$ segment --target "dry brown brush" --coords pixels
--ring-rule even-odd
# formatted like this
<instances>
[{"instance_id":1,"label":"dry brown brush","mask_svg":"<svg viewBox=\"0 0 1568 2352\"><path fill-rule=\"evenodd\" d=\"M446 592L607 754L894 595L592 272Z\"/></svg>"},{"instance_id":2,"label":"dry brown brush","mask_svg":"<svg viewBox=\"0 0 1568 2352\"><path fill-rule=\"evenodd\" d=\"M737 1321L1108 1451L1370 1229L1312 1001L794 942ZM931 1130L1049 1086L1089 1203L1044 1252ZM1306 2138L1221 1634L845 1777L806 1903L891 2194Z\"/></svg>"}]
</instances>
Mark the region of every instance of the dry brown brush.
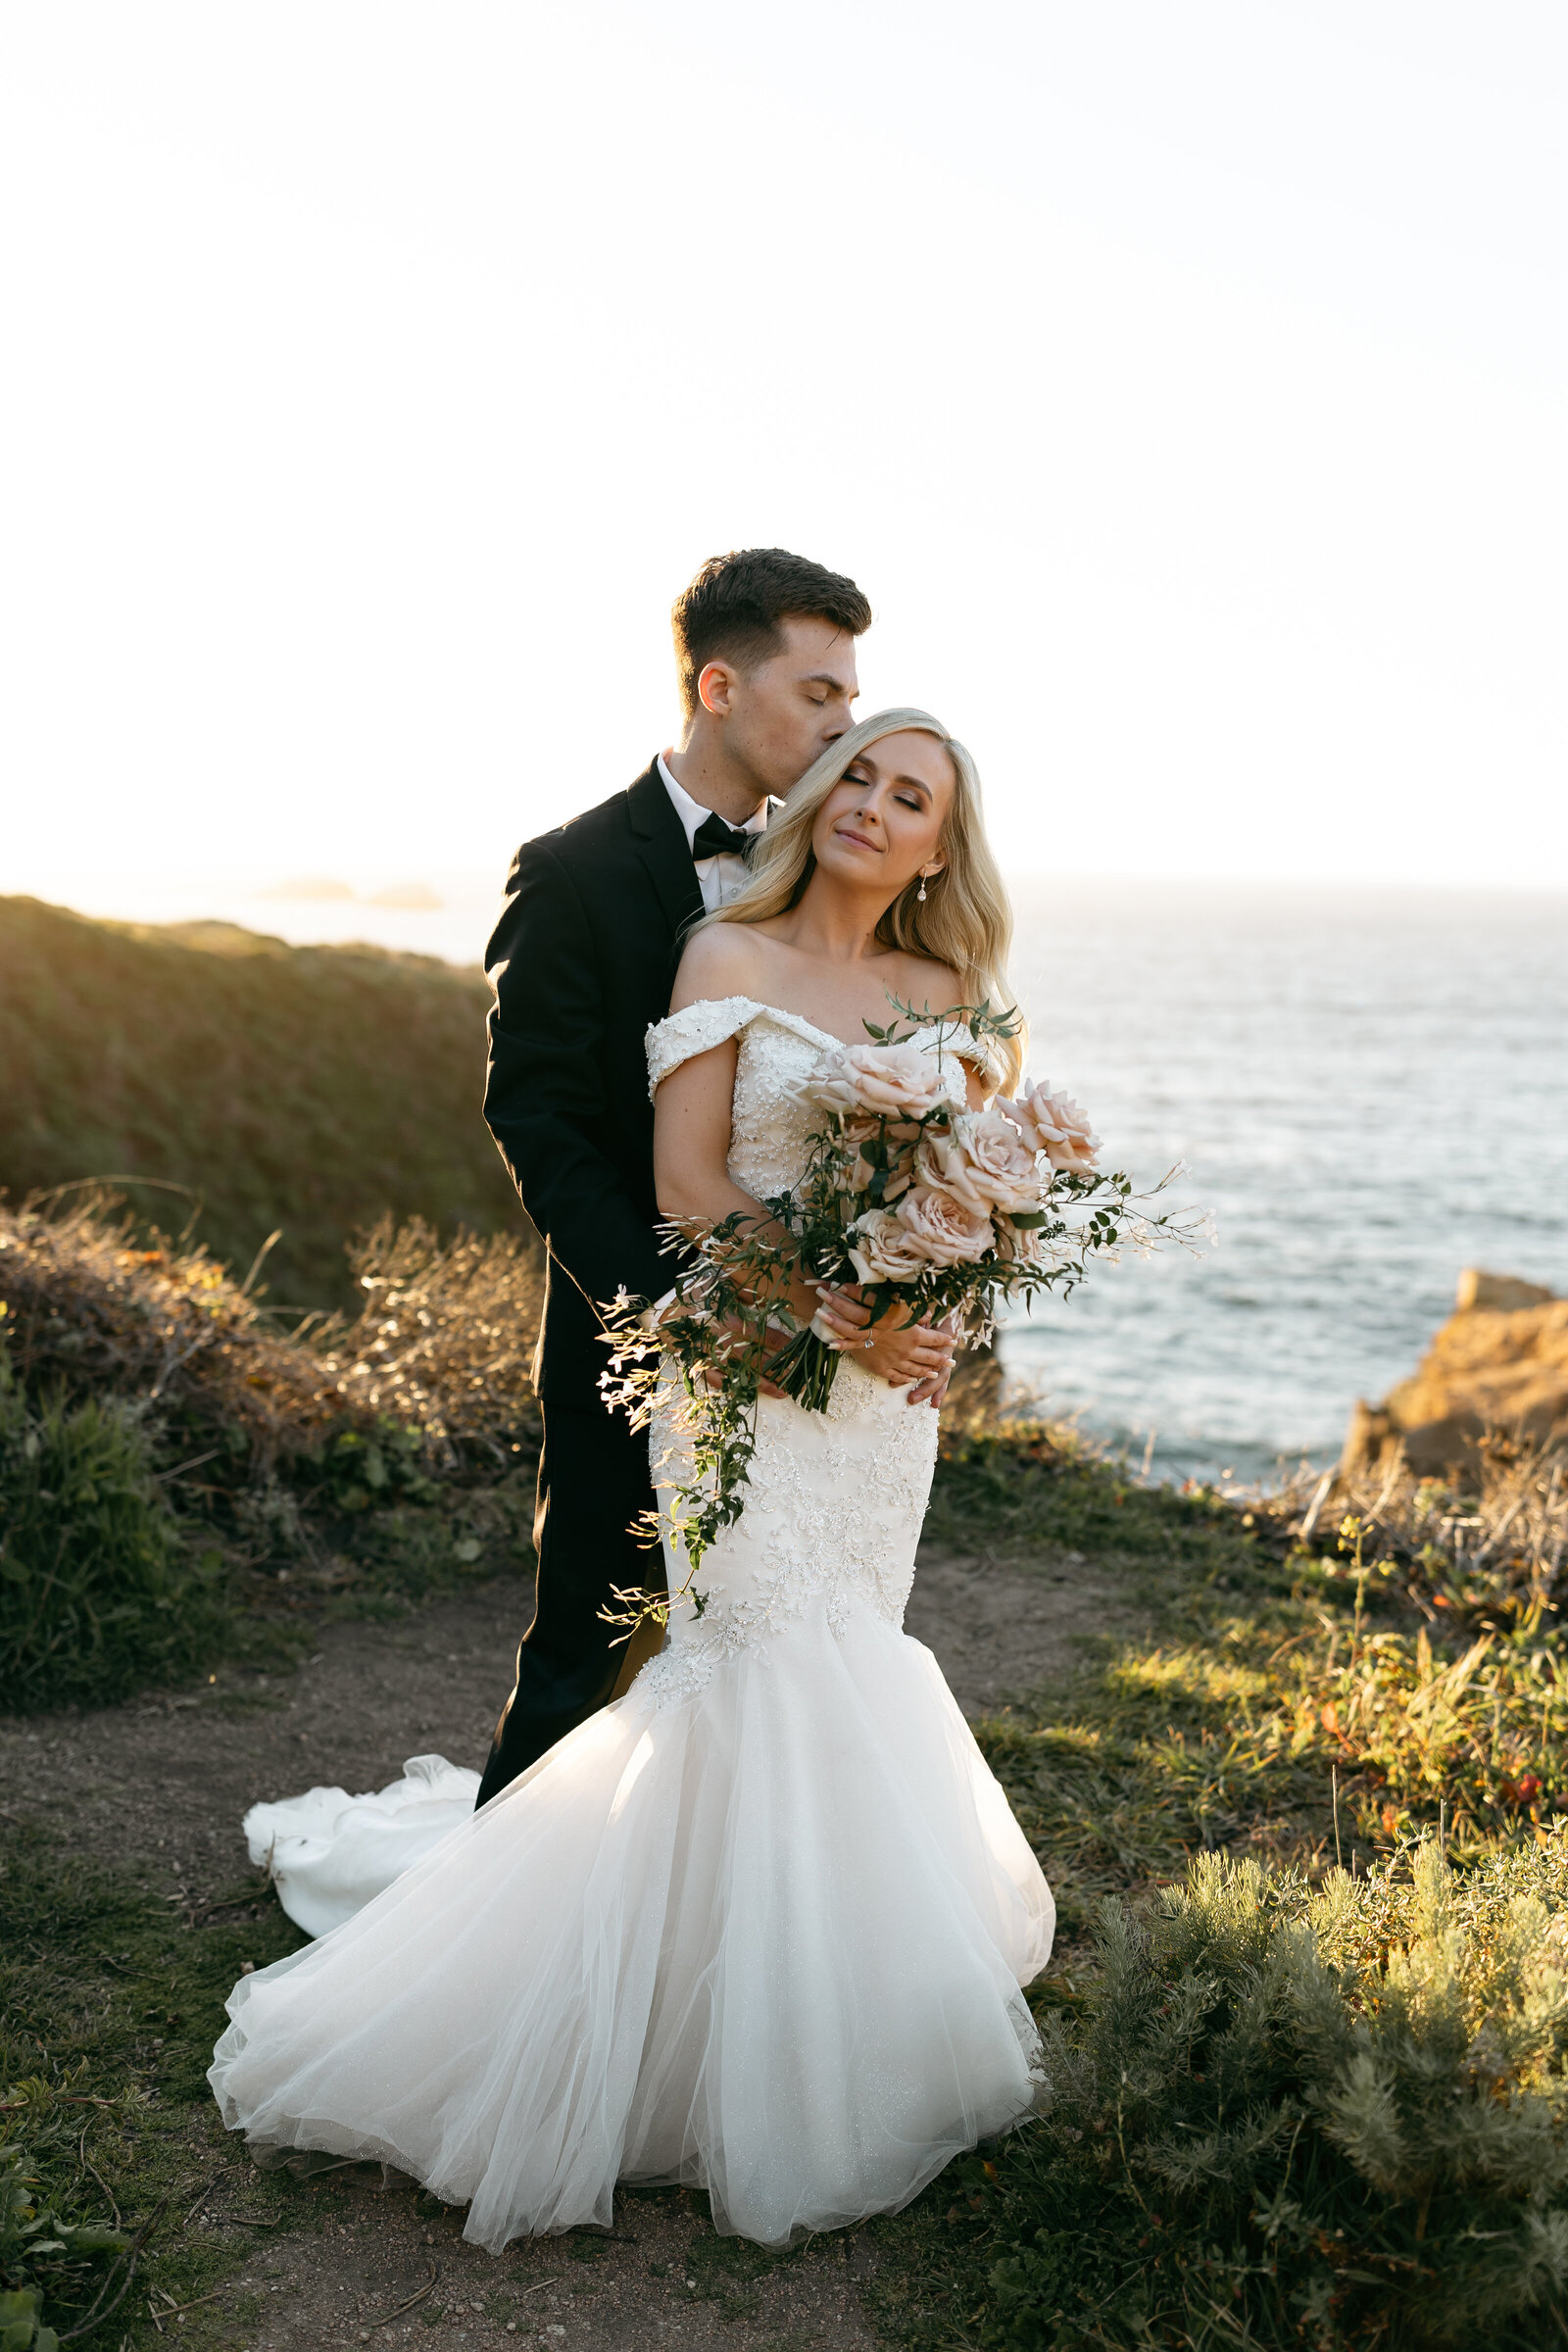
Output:
<instances>
[{"instance_id":1,"label":"dry brown brush","mask_svg":"<svg viewBox=\"0 0 1568 2352\"><path fill-rule=\"evenodd\" d=\"M0 1205L0 1301L14 1368L29 1388L57 1387L72 1396L109 1393L156 1407L162 1420L243 1445L249 1468L262 1471L317 1448L331 1432L391 1416L420 1433L433 1456L448 1464L519 1451L538 1428L529 1373L543 1300L543 1274L532 1236L460 1234L445 1244L422 1219L396 1226L388 1215L351 1245L348 1260L365 1302L356 1316L312 1317L290 1330L269 1311L261 1287L237 1280L200 1245L156 1237L144 1248L125 1207L114 1195L82 1196L62 1210Z\"/></svg>"},{"instance_id":2,"label":"dry brown brush","mask_svg":"<svg viewBox=\"0 0 1568 2352\"><path fill-rule=\"evenodd\" d=\"M201 1248L141 1235L113 1199L77 1200L70 1206L0 1208L0 1706L121 1697L143 1682L177 1679L231 1649L239 1616L378 1595L407 1598L461 1578L528 1566L529 1491L539 1441L538 1409L528 1378L544 1287L531 1236L440 1239L428 1225L381 1220L351 1252L362 1310L286 1330L251 1281L237 1281Z\"/></svg>"}]
</instances>

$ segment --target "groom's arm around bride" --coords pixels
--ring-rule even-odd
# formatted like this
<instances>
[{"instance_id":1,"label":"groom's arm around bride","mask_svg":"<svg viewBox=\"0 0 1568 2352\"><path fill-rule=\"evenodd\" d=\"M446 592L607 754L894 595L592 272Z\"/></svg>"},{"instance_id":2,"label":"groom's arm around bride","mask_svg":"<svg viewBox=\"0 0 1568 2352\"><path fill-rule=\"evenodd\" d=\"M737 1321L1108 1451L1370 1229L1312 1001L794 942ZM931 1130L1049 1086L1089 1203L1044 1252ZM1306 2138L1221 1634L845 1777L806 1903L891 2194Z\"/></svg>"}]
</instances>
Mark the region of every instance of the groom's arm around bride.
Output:
<instances>
[{"instance_id":1,"label":"groom's arm around bride","mask_svg":"<svg viewBox=\"0 0 1568 2352\"><path fill-rule=\"evenodd\" d=\"M502 1711L478 1798L482 1804L610 1697L625 1653L600 1613L614 1587L657 1586L662 1567L629 1531L653 1502L645 1436L604 1406L598 1384L608 1359L594 1306L622 1289L653 1298L669 1283L659 1250L644 1032L665 1013L681 935L745 873L731 830L760 823L769 796L782 796L852 720L856 640L870 622L869 606L853 581L781 550L754 550L710 561L677 601L672 618L685 723L679 750L659 757L629 788L519 849L485 962L493 990L484 1114L549 1256L547 1297L534 1371L545 1425L534 1531L538 1559L534 1615L519 1644L515 1685Z\"/></svg>"}]
</instances>

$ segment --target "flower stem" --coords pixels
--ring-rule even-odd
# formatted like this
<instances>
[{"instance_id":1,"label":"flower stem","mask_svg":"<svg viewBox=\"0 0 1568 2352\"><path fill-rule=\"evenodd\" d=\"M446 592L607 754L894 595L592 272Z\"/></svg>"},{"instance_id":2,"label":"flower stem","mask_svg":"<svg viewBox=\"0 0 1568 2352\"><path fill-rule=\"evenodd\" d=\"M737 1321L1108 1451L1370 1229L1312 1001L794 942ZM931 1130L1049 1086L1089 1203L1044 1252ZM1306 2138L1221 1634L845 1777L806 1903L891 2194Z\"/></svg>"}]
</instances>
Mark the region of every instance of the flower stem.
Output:
<instances>
[{"instance_id":1,"label":"flower stem","mask_svg":"<svg viewBox=\"0 0 1568 2352\"><path fill-rule=\"evenodd\" d=\"M825 1411L839 1365L839 1352L824 1344L808 1326L796 1334L766 1366L768 1378L808 1411Z\"/></svg>"}]
</instances>

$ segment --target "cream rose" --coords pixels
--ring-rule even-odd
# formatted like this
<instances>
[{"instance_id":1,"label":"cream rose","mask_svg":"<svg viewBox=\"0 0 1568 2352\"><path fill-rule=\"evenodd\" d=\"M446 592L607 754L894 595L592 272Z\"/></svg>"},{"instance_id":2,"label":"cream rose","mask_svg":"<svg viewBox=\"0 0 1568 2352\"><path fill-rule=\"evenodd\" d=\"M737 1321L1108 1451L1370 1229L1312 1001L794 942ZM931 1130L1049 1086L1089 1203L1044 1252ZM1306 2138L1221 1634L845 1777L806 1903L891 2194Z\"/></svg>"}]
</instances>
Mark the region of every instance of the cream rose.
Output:
<instances>
[{"instance_id":1,"label":"cream rose","mask_svg":"<svg viewBox=\"0 0 1568 2352\"><path fill-rule=\"evenodd\" d=\"M858 1280L863 1284L912 1281L926 1269L931 1260L891 1211L876 1208L859 1217L853 1229L855 1239L848 1252Z\"/></svg>"},{"instance_id":2,"label":"cream rose","mask_svg":"<svg viewBox=\"0 0 1568 2352\"><path fill-rule=\"evenodd\" d=\"M940 1104L960 1100L948 1066L914 1046L846 1046L836 1057L830 1073L805 1088L808 1099L839 1112L865 1112L909 1119L920 1119Z\"/></svg>"},{"instance_id":3,"label":"cream rose","mask_svg":"<svg viewBox=\"0 0 1568 2352\"><path fill-rule=\"evenodd\" d=\"M1048 1082L1041 1082L1022 1099L1001 1104L1002 1111L1019 1127L1027 1144L1045 1153L1053 1169L1079 1174L1093 1174L1101 1141L1091 1133L1088 1115L1069 1096L1051 1093Z\"/></svg>"},{"instance_id":4,"label":"cream rose","mask_svg":"<svg viewBox=\"0 0 1568 2352\"><path fill-rule=\"evenodd\" d=\"M1035 1210L1041 1206L1044 1188L1036 1163L1036 1152L1024 1141L1017 1124L993 1107L973 1116L957 1118L947 1132L927 1131L916 1153L917 1174L930 1188L946 1191L972 1209Z\"/></svg>"},{"instance_id":5,"label":"cream rose","mask_svg":"<svg viewBox=\"0 0 1568 2352\"><path fill-rule=\"evenodd\" d=\"M979 1260L995 1246L995 1234L989 1212L969 1207L951 1193L920 1184L904 1196L893 1214L924 1256L935 1264L947 1266Z\"/></svg>"}]
</instances>

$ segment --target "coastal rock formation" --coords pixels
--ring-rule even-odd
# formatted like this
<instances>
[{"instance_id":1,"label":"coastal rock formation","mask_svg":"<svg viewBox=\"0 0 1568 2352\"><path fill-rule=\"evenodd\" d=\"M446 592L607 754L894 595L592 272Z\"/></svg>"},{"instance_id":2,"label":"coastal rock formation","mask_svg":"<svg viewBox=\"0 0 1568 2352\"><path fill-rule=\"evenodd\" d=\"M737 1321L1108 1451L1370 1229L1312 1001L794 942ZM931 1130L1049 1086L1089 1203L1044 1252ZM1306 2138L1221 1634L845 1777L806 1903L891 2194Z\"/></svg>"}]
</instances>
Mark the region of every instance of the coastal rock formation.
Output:
<instances>
[{"instance_id":1,"label":"coastal rock formation","mask_svg":"<svg viewBox=\"0 0 1568 2352\"><path fill-rule=\"evenodd\" d=\"M1466 1268L1459 1276L1455 1305L1458 1313L1477 1308L1500 1310L1508 1312L1551 1304L1555 1296L1549 1288L1513 1277L1494 1274L1478 1268Z\"/></svg>"},{"instance_id":2,"label":"coastal rock formation","mask_svg":"<svg viewBox=\"0 0 1568 2352\"><path fill-rule=\"evenodd\" d=\"M1439 1331L1414 1376L1396 1386L1379 1407L1356 1401L1339 1467L1343 1476L1388 1468L1400 1447L1417 1477L1463 1471L1475 1463L1479 1440L1493 1429L1535 1445L1568 1445L1568 1300L1538 1285L1468 1268L1459 1279L1456 1312Z\"/></svg>"}]
</instances>

